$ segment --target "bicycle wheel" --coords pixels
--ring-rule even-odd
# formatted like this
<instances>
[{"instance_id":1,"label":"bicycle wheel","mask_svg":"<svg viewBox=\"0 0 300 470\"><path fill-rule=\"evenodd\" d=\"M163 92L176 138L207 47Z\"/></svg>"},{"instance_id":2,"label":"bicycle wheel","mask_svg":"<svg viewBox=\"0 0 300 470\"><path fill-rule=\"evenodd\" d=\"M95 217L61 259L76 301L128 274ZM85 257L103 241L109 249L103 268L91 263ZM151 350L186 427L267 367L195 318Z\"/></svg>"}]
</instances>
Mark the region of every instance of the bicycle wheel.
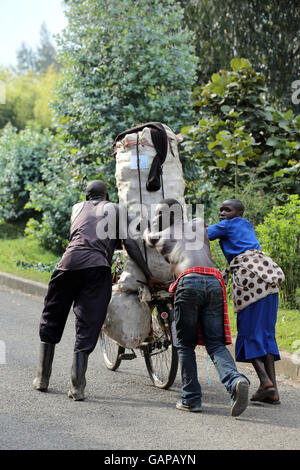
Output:
<instances>
[{"instance_id":1,"label":"bicycle wheel","mask_svg":"<svg viewBox=\"0 0 300 470\"><path fill-rule=\"evenodd\" d=\"M163 323L159 318L159 314L156 308L154 308L152 314L153 341L143 348L145 363L150 377L155 386L162 389L168 389L173 384L176 377L178 366L178 357L176 349L173 344L171 331L169 326Z\"/></svg>"},{"instance_id":2,"label":"bicycle wheel","mask_svg":"<svg viewBox=\"0 0 300 470\"><path fill-rule=\"evenodd\" d=\"M109 370L114 371L120 366L121 362L120 354L124 353L125 349L122 347L102 331L101 331L99 336L99 340L104 360L106 366Z\"/></svg>"}]
</instances>

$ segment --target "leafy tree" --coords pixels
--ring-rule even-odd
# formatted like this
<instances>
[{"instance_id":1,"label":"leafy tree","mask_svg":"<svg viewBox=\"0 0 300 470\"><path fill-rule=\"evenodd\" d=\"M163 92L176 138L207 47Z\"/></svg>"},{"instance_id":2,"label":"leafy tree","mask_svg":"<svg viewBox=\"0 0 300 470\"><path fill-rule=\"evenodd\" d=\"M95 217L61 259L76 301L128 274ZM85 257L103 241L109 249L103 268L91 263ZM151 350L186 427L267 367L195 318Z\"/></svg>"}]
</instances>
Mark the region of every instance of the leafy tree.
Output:
<instances>
[{"instance_id":1,"label":"leafy tree","mask_svg":"<svg viewBox=\"0 0 300 470\"><path fill-rule=\"evenodd\" d=\"M285 273L285 281L282 286L283 301L291 307L297 307L297 298L296 294L297 288L300 288L300 201L298 195L290 195L284 205L274 207L270 213L266 216L263 224L259 225L256 229L259 236L262 249L274 259L278 263Z\"/></svg>"},{"instance_id":2,"label":"leafy tree","mask_svg":"<svg viewBox=\"0 0 300 470\"><path fill-rule=\"evenodd\" d=\"M241 187L250 184L264 193L272 191L279 200L285 200L286 194L298 192L299 182L297 178L297 165L290 166L290 161L299 160L300 116L294 116L292 110L284 113L271 106L266 97L266 92L264 76L255 72L247 59L235 59L231 61L232 71L222 70L218 73L213 74L210 81L201 87L197 87L194 92L194 106L197 117L197 124L183 129L182 132L186 134L185 142L186 158L193 160L199 160L198 168L201 167L201 174L207 178L211 183L210 191L221 190L225 185L238 195L238 180Z\"/></svg>"},{"instance_id":3,"label":"leafy tree","mask_svg":"<svg viewBox=\"0 0 300 470\"><path fill-rule=\"evenodd\" d=\"M18 74L25 74L29 72L40 73L45 73L50 65L54 66L58 71L58 64L56 60L56 50L51 40L51 34L45 22L43 22L40 29L40 42L36 50L29 46L23 41L20 47L17 51L17 63L16 70Z\"/></svg>"},{"instance_id":4,"label":"leafy tree","mask_svg":"<svg viewBox=\"0 0 300 470\"><path fill-rule=\"evenodd\" d=\"M24 129L28 123L33 122L34 118L34 104L38 95L37 89L38 77L31 71L30 71L23 75L17 76L12 75L6 86L7 90L7 102L8 104L12 103L14 113L10 122L18 129Z\"/></svg>"},{"instance_id":5,"label":"leafy tree","mask_svg":"<svg viewBox=\"0 0 300 470\"><path fill-rule=\"evenodd\" d=\"M6 103L0 106L0 129L10 122L15 127L19 130L24 129L27 125L32 124L45 128L54 128L53 115L50 105L50 101L54 99L54 94L55 84L58 78L59 74L51 65L46 72L42 74L37 74L31 71L21 75L15 75L11 70L0 70L0 79L4 82L6 89Z\"/></svg>"},{"instance_id":6,"label":"leafy tree","mask_svg":"<svg viewBox=\"0 0 300 470\"><path fill-rule=\"evenodd\" d=\"M42 160L47 158L48 152L51 146L51 136L49 132L45 130L41 132L40 129L34 129L28 128L19 132L10 125L8 125L1 131L0 139L0 218L13 221L26 217L27 213L24 207L29 198L29 192L27 188L29 184L36 184L40 179L40 168Z\"/></svg>"},{"instance_id":7,"label":"leafy tree","mask_svg":"<svg viewBox=\"0 0 300 470\"><path fill-rule=\"evenodd\" d=\"M16 53L17 63L17 71L19 74L23 74L36 69L36 56L34 51L32 47L28 46L24 41L21 44L20 48L18 49Z\"/></svg>"},{"instance_id":8,"label":"leafy tree","mask_svg":"<svg viewBox=\"0 0 300 470\"><path fill-rule=\"evenodd\" d=\"M51 40L51 34L47 27L46 23L44 21L41 26L40 33L40 43L37 48L36 57L36 61L35 70L39 73L45 73L50 65L58 70L58 66L56 58L56 50Z\"/></svg>"},{"instance_id":9,"label":"leafy tree","mask_svg":"<svg viewBox=\"0 0 300 470\"><path fill-rule=\"evenodd\" d=\"M174 0L139 0L135 2L127 0L88 0L84 2L76 0L67 0L66 5L66 14L68 18L68 26L60 42L59 59L63 66L63 72L55 108L60 127L74 141L74 145L78 150L74 163L83 162L87 165L99 155L102 166L105 162L105 173L110 179L111 185L114 172L113 161L110 156L112 143L118 133L142 122L159 121L166 123L176 132L181 126L189 121L190 113L190 93L195 80L196 60L191 42L191 33L182 27L183 11Z\"/></svg>"},{"instance_id":10,"label":"leafy tree","mask_svg":"<svg viewBox=\"0 0 300 470\"><path fill-rule=\"evenodd\" d=\"M51 105L55 97L55 90L56 84L58 80L59 74L56 70L54 65L50 65L46 71L46 72L40 75L36 87L37 94L33 106L34 122L35 124L44 128L54 129L55 126L52 108Z\"/></svg>"},{"instance_id":11,"label":"leafy tree","mask_svg":"<svg viewBox=\"0 0 300 470\"><path fill-rule=\"evenodd\" d=\"M111 152L114 139L121 131L144 122L160 121L169 125L175 132L190 121L191 109L190 97L195 78L196 60L191 42L191 33L182 27L183 11L174 0L138 0L134 2L127 0L65 0L68 25L60 40L59 61L62 65L54 108L58 134L50 157L42 167L42 182L31 187L30 207L42 213L42 221L29 221L27 233L38 238L44 246L62 250L68 237L71 206L77 201L88 179L102 178L108 183L110 198L116 199L114 172L114 160Z\"/></svg>"},{"instance_id":12,"label":"leafy tree","mask_svg":"<svg viewBox=\"0 0 300 470\"><path fill-rule=\"evenodd\" d=\"M48 158L43 161L40 168L41 176L41 180L37 183L31 184L27 187L30 191L30 199L26 205L26 209L33 209L40 214L40 218L34 217L29 220L26 227L25 232L28 237L37 240L41 246L54 252L61 254L67 245L70 226L70 217L72 205L79 201L83 191L83 187L78 180L78 170L70 167L70 156L73 151L71 144L64 140L58 133L52 141L52 147L48 155Z\"/></svg>"},{"instance_id":13,"label":"leafy tree","mask_svg":"<svg viewBox=\"0 0 300 470\"><path fill-rule=\"evenodd\" d=\"M236 1L230 0L223 2L219 0L182 0L181 2L185 10L185 21L194 34L194 42L199 60L198 76L199 82L206 82L215 71L226 67L232 57L247 57L251 63L256 64L257 72L265 74L268 91L272 97L278 98L285 107L293 107L291 100L291 88L293 81L298 78L300 65L299 24L300 18L300 6L298 0L255 0L251 1L245 0Z\"/></svg>"},{"instance_id":14,"label":"leafy tree","mask_svg":"<svg viewBox=\"0 0 300 470\"><path fill-rule=\"evenodd\" d=\"M7 91L7 83L11 80L12 74L11 70L7 68L0 68L0 77L1 87L4 87L5 93L5 98L4 103L0 103L0 129L2 128L9 122L15 123L16 115L15 111L14 104L9 98Z\"/></svg>"}]
</instances>

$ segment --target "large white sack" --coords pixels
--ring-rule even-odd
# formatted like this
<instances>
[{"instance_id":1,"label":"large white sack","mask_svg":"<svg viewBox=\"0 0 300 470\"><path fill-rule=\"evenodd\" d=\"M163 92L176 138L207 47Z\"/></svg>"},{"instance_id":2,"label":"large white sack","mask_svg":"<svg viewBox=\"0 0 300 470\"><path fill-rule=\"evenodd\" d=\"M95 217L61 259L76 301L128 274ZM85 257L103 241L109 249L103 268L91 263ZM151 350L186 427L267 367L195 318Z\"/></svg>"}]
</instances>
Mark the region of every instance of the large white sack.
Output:
<instances>
[{"instance_id":1,"label":"large white sack","mask_svg":"<svg viewBox=\"0 0 300 470\"><path fill-rule=\"evenodd\" d=\"M119 344L125 348L132 349L137 347L150 333L150 317L151 319L150 309L147 303L140 300L137 294L124 293L119 290L117 285L114 285L112 295L104 325L102 328L105 333Z\"/></svg>"},{"instance_id":2,"label":"large white sack","mask_svg":"<svg viewBox=\"0 0 300 470\"><path fill-rule=\"evenodd\" d=\"M173 198L177 200L184 206L184 195L185 185L182 168L178 152L178 144L180 140L168 126L164 125L168 140L168 149L165 161L162 167L163 186L157 191L147 191L146 184L153 159L157 153L152 141L150 128L146 127L138 133L139 141L140 167L140 176L143 208L147 210L143 221L146 227L147 222L146 217L151 223L155 207L163 198ZM136 151L137 133L127 134L117 145L116 158L116 180L120 205L127 207L129 216L137 219L137 213L141 211L140 200L140 189L138 169L136 163ZM125 292L137 292L141 285L138 281L146 282L143 273L130 258L126 255L125 269L119 280L119 289ZM154 277L165 282L174 281L169 265L157 251L156 248L146 248L148 265ZM136 240L144 256L145 249L142 238Z\"/></svg>"}]
</instances>

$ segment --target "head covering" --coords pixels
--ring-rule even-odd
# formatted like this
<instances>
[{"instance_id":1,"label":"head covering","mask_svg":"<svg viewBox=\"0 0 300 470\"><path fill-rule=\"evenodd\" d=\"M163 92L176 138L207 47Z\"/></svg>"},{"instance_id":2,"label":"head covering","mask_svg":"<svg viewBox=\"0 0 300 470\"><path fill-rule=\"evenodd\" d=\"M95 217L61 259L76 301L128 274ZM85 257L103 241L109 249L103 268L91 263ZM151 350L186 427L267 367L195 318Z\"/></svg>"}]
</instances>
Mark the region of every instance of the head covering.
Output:
<instances>
[{"instance_id":1,"label":"head covering","mask_svg":"<svg viewBox=\"0 0 300 470\"><path fill-rule=\"evenodd\" d=\"M100 180L95 180L90 182L89 182L86 189L86 200L101 199L107 199L107 188L104 182Z\"/></svg>"}]
</instances>

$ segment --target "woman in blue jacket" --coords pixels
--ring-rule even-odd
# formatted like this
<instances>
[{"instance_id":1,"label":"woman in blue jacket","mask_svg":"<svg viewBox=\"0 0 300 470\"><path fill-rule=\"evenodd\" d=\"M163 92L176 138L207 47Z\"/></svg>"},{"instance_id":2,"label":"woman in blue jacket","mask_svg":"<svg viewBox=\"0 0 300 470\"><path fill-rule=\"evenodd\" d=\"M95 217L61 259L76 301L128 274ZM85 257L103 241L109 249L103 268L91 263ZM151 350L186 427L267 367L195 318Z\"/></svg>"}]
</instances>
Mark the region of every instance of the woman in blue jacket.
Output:
<instances>
[{"instance_id":1,"label":"woman in blue jacket","mask_svg":"<svg viewBox=\"0 0 300 470\"><path fill-rule=\"evenodd\" d=\"M277 388L274 361L279 360L280 356L275 337L275 326L277 318L278 302L278 293L272 293L253 302L237 313L237 327L238 333L236 341L236 361L241 362L251 362L260 380L260 385L257 391L252 397L251 401L262 401L273 404L279 404L279 394ZM245 253L261 253L261 249L253 228L250 222L243 217L244 209L242 202L236 199L230 199L223 202L220 208L219 215L220 222L207 228L209 240L219 239L220 246L230 266L238 263L238 255ZM245 284L249 279L245 279Z\"/></svg>"}]
</instances>

